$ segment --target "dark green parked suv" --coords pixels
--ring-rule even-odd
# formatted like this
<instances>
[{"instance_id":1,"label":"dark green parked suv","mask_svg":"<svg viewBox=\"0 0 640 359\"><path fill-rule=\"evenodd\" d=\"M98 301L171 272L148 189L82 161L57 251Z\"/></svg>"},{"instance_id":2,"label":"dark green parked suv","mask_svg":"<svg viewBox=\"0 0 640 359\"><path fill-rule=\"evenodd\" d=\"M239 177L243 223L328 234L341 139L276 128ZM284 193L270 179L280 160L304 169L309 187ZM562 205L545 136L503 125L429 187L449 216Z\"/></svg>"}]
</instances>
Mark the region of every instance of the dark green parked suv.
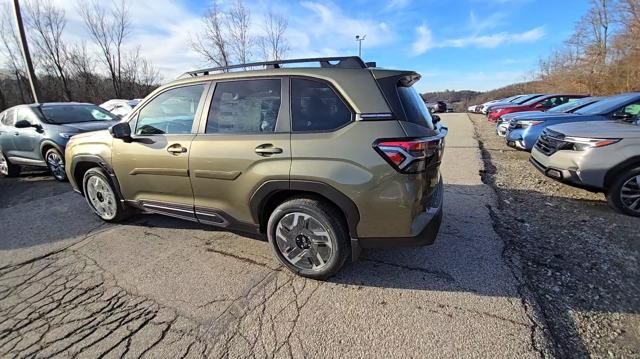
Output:
<instances>
[{"instance_id":1,"label":"dark green parked suv","mask_svg":"<svg viewBox=\"0 0 640 359\"><path fill-rule=\"evenodd\" d=\"M443 186L439 169L447 130L432 117L413 86L420 78L416 72L378 69L368 66L358 57L277 61L187 72L185 78L159 88L138 105L126 120L106 131L74 136L66 147L67 174L76 190L84 195L91 209L103 220L116 221L125 218L133 209L162 214L236 230L266 234L278 259L291 270L307 277L323 279L335 274L349 257L355 257L361 247L374 247L431 244L435 239L442 219ZM316 63L320 67L286 67L293 63ZM247 71L228 71L259 66L266 69Z\"/></svg>"}]
</instances>

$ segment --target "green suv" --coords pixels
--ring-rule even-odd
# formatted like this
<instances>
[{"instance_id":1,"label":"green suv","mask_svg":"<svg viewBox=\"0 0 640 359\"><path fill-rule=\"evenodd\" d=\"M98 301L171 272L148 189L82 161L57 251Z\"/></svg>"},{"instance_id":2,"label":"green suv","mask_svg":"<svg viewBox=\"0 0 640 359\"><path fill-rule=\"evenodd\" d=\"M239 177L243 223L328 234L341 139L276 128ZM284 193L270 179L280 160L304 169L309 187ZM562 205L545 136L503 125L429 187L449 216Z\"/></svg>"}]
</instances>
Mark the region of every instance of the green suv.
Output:
<instances>
[{"instance_id":1,"label":"green suv","mask_svg":"<svg viewBox=\"0 0 640 359\"><path fill-rule=\"evenodd\" d=\"M157 89L137 106L123 121L105 131L76 135L68 142L66 151L67 175L75 190L84 195L90 207L101 219L111 222L122 220L136 210L166 215L238 231L266 234L277 258L289 269L303 276L324 279L336 273L349 258L356 258L360 248L431 244L435 239L442 219L443 185L439 169L447 131L436 116L431 116L423 100L412 86L420 77L416 72L379 69L357 57L340 57L266 62L189 72L181 79ZM314 63L316 67L299 67ZM246 71L259 66L264 69Z\"/></svg>"}]
</instances>

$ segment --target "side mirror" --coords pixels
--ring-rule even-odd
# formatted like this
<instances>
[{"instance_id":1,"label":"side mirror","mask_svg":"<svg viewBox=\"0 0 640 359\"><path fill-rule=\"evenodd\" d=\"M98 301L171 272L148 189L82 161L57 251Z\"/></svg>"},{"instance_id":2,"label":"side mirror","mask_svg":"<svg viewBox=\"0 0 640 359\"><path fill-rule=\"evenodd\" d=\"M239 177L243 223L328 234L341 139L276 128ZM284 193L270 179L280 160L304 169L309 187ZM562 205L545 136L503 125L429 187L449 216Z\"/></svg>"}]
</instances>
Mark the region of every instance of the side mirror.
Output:
<instances>
[{"instance_id":1,"label":"side mirror","mask_svg":"<svg viewBox=\"0 0 640 359\"><path fill-rule=\"evenodd\" d=\"M18 128L22 128L37 127L33 125L33 124L26 120L18 120L14 125L14 127Z\"/></svg>"},{"instance_id":2,"label":"side mirror","mask_svg":"<svg viewBox=\"0 0 640 359\"><path fill-rule=\"evenodd\" d=\"M440 116L438 115L432 115L432 121L434 125L440 122L441 120Z\"/></svg>"},{"instance_id":3,"label":"side mirror","mask_svg":"<svg viewBox=\"0 0 640 359\"><path fill-rule=\"evenodd\" d=\"M109 131L112 136L113 137L117 139L121 139L126 141L131 139L131 129L128 123L126 122L119 122L109 128Z\"/></svg>"},{"instance_id":4,"label":"side mirror","mask_svg":"<svg viewBox=\"0 0 640 359\"><path fill-rule=\"evenodd\" d=\"M544 104L540 103L537 104L533 107L536 109L541 109L539 110L545 109L545 108Z\"/></svg>"}]
</instances>

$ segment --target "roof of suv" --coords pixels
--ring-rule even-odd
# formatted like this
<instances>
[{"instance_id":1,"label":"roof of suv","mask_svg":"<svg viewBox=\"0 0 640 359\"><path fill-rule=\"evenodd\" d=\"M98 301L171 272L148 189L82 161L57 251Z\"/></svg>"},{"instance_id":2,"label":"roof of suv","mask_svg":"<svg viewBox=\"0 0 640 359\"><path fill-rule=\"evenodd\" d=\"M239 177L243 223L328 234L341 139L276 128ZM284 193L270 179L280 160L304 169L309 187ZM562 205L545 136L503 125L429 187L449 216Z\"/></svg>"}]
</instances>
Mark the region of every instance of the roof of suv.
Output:
<instances>
[{"instance_id":1,"label":"roof of suv","mask_svg":"<svg viewBox=\"0 0 640 359\"><path fill-rule=\"evenodd\" d=\"M178 85L185 85L207 81L231 80L279 76L300 76L311 77L330 82L345 98L357 113L368 113L389 112L389 107L375 80L391 77L403 77L410 78L412 83L420 79L420 75L413 71L380 69L368 67L359 57L347 57L345 58L324 58L316 59L284 60L283 63L298 63L320 62L321 67L280 67L278 62L273 62L239 65L223 68L206 69L185 73L186 78L180 78L161 87L157 91L161 91L166 88ZM331 61L347 61L357 61L349 63L349 67L341 67L337 65L326 66L325 64ZM257 70L235 71L231 72L227 70L258 66L264 66L272 68ZM213 71L224 71L213 74L209 73Z\"/></svg>"}]
</instances>

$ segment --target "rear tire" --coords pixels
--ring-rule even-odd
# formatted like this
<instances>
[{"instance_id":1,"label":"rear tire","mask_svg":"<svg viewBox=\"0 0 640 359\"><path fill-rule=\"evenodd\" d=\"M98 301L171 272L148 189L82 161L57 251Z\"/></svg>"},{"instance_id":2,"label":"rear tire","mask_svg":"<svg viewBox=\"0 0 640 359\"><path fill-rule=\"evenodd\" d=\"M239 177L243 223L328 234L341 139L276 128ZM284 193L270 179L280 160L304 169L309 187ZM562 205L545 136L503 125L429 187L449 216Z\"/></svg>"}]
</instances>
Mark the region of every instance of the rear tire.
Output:
<instances>
[{"instance_id":1,"label":"rear tire","mask_svg":"<svg viewBox=\"0 0 640 359\"><path fill-rule=\"evenodd\" d=\"M350 255L350 239L344 219L338 213L338 209L329 205L322 201L308 198L295 198L287 201L278 206L272 213L269 219L267 227L268 238L278 260L290 270L304 277L321 280L325 280L338 272L342 267Z\"/></svg>"},{"instance_id":2,"label":"rear tire","mask_svg":"<svg viewBox=\"0 0 640 359\"><path fill-rule=\"evenodd\" d=\"M86 171L83 178L83 192L86 200L89 206L96 215L106 222L119 222L131 217L134 211L123 202L111 181L102 169L95 167Z\"/></svg>"},{"instance_id":3,"label":"rear tire","mask_svg":"<svg viewBox=\"0 0 640 359\"><path fill-rule=\"evenodd\" d=\"M2 152L0 152L0 175L7 177L15 177L19 175L20 173L20 167L17 165L11 164L11 162L6 158Z\"/></svg>"},{"instance_id":4,"label":"rear tire","mask_svg":"<svg viewBox=\"0 0 640 359\"><path fill-rule=\"evenodd\" d=\"M46 164L55 179L61 182L67 181L67 178L65 170L64 156L55 148L51 148L45 152L45 160Z\"/></svg>"},{"instance_id":5,"label":"rear tire","mask_svg":"<svg viewBox=\"0 0 640 359\"><path fill-rule=\"evenodd\" d=\"M606 195L609 205L620 212L631 216L640 217L640 166L626 170L618 175L616 179L608 190Z\"/></svg>"}]
</instances>

